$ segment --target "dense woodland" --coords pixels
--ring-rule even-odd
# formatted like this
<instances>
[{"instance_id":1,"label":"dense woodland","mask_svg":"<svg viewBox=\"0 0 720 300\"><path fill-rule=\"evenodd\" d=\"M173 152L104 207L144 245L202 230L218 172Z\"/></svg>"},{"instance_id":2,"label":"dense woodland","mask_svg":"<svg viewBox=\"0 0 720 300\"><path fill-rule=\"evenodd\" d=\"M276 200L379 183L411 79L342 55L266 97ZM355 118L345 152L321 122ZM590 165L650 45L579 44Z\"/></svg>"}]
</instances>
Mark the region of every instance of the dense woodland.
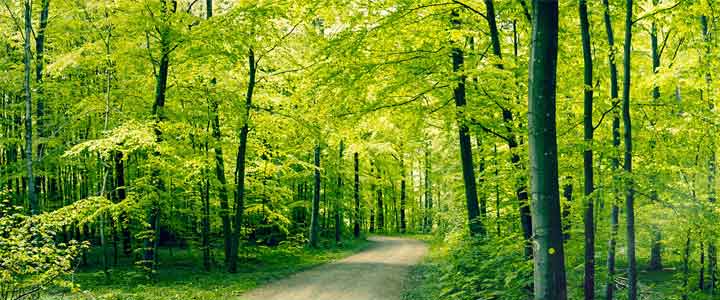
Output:
<instances>
[{"instance_id":1,"label":"dense woodland","mask_svg":"<svg viewBox=\"0 0 720 300\"><path fill-rule=\"evenodd\" d=\"M716 114L720 11L714 0L293 0L0 0L0 299L25 299L62 293L70 297L83 287L82 274L97 272L91 281L110 286L129 276L148 286L159 285L179 260L201 274L236 274L258 265L257 254L343 247L370 234L425 234L439 247L423 284L427 299L710 299L718 296L717 131L720 119Z\"/></svg>"}]
</instances>

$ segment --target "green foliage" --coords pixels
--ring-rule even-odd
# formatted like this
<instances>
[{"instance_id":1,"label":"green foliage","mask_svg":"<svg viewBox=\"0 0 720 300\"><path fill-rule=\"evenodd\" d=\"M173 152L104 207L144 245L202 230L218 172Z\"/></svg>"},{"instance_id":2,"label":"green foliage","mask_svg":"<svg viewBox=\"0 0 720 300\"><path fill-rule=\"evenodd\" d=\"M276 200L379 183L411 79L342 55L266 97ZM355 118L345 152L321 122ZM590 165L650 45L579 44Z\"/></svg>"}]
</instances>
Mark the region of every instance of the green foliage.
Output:
<instances>
[{"instance_id":1,"label":"green foliage","mask_svg":"<svg viewBox=\"0 0 720 300\"><path fill-rule=\"evenodd\" d=\"M7 300L25 299L37 296L43 290L56 285L70 287L76 286L66 279L65 275L71 274L77 266L77 257L90 245L86 242L79 242L74 240L64 243L57 243L57 232L74 220L66 216L66 211L61 211L35 216L26 216L21 213L21 208L12 206L7 192L3 191L0 196L0 299ZM88 208L77 204L73 209L81 209L86 212Z\"/></svg>"}]
</instances>

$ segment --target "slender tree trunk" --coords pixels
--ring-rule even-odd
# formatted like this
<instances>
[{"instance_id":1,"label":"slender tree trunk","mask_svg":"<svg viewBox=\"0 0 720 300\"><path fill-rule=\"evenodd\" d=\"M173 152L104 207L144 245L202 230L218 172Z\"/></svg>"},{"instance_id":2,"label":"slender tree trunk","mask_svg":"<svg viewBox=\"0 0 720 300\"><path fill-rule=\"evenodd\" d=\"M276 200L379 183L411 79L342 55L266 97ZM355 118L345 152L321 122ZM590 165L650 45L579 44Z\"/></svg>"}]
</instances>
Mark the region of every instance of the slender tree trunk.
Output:
<instances>
[{"instance_id":1,"label":"slender tree trunk","mask_svg":"<svg viewBox=\"0 0 720 300\"><path fill-rule=\"evenodd\" d=\"M430 158L430 142L427 142L425 146L425 176L424 180L425 186L425 196L426 218L426 226L425 232L428 233L432 232L433 224L433 213L432 211L433 207L432 190L430 176L431 171Z\"/></svg>"},{"instance_id":2,"label":"slender tree trunk","mask_svg":"<svg viewBox=\"0 0 720 300\"><path fill-rule=\"evenodd\" d=\"M708 201L711 203L716 203L716 194L717 194L715 181L716 173L716 145L714 137L711 136L709 144L708 173L707 177L708 193ZM708 271L710 278L710 294L714 295L717 279L716 277L717 257L716 245L712 238L707 241L708 247L707 253L708 265ZM707 16L701 16L701 21L703 36L706 46L705 64L710 64L711 44L711 40L710 33L708 29L708 20ZM712 88L712 72L706 72L705 77L707 87L705 92L708 104L708 110L711 114L715 109L715 105L711 90Z\"/></svg>"},{"instance_id":3,"label":"slender tree trunk","mask_svg":"<svg viewBox=\"0 0 720 300\"><path fill-rule=\"evenodd\" d=\"M341 208L343 204L343 185L342 170L344 151L344 143L342 140L340 143L338 169L338 178L337 185L338 194L335 200L334 216L335 226L334 225L335 233L335 239L336 243L340 243L341 239L342 231L342 221L341 223L342 215Z\"/></svg>"},{"instance_id":4,"label":"slender tree trunk","mask_svg":"<svg viewBox=\"0 0 720 300\"><path fill-rule=\"evenodd\" d=\"M632 174L632 132L630 109L631 60L632 18L633 14L632 12L633 0L626 0L625 37L624 51L623 104L623 114L625 151L624 154L624 169L628 176ZM627 178L626 183L626 225L628 270L628 300L637 300L637 271L635 249L634 183L633 178Z\"/></svg>"},{"instance_id":5,"label":"slender tree trunk","mask_svg":"<svg viewBox=\"0 0 720 300\"><path fill-rule=\"evenodd\" d=\"M660 230L660 226L654 225L651 228L652 237L651 238L651 254L648 268L651 270L662 270L662 247L661 238L662 234ZM651 40L651 50L653 74L656 76L660 66L660 55L658 50L657 27L656 23L654 20L651 25L651 30L650 34ZM650 192L650 197L651 201L657 201L659 196L656 188L657 184L657 177L655 173L650 176L651 189ZM660 95L659 87L655 84L652 91L653 102L658 102ZM655 136L652 136L649 142L651 153L655 153L656 143ZM650 120L651 126L654 127L657 120L653 118ZM657 6L657 0L653 0L653 4Z\"/></svg>"},{"instance_id":6,"label":"slender tree trunk","mask_svg":"<svg viewBox=\"0 0 720 300\"><path fill-rule=\"evenodd\" d=\"M400 190L401 188L400 213L400 229L401 233L406 233L407 229L406 218L406 201L407 203L406 196L406 172L404 164L404 158L401 158L400 166L401 170L401 185Z\"/></svg>"},{"instance_id":7,"label":"slender tree trunk","mask_svg":"<svg viewBox=\"0 0 720 300\"><path fill-rule=\"evenodd\" d=\"M533 39L529 72L529 102L528 123L532 197L533 202L532 211L534 242L534 295L536 300L563 300L567 299L563 238L560 209L558 173L558 161L556 127L556 79L558 40L558 1L537 1L533 4Z\"/></svg>"},{"instance_id":8,"label":"slender tree trunk","mask_svg":"<svg viewBox=\"0 0 720 300\"><path fill-rule=\"evenodd\" d=\"M321 181L320 170L320 146L319 144L315 147L314 154L314 161L315 165L314 176L314 195L312 204L310 234L309 242L311 247L316 248L318 247L319 237L319 222L320 214L319 216L320 204Z\"/></svg>"},{"instance_id":9,"label":"slender tree trunk","mask_svg":"<svg viewBox=\"0 0 720 300\"><path fill-rule=\"evenodd\" d=\"M563 195L565 200L562 206L562 222L564 241L568 241L570 239L571 235L570 231L572 230L572 213L573 187L572 178L573 177L569 176L564 180L568 181L564 184L563 191Z\"/></svg>"},{"instance_id":10,"label":"slender tree trunk","mask_svg":"<svg viewBox=\"0 0 720 300\"><path fill-rule=\"evenodd\" d=\"M230 266L230 258L233 254L232 249L233 238L231 218L231 211L229 205L227 182L225 174L224 158L222 146L222 134L220 129L219 110L219 102L214 98L211 102L212 124L212 136L214 140L215 166L215 174L219 182L218 191L220 203L220 215L222 223L223 236L224 240L224 251L226 267ZM213 16L213 0L206 0L206 14L208 19ZM214 87L216 81L214 77L211 82Z\"/></svg>"},{"instance_id":11,"label":"slender tree trunk","mask_svg":"<svg viewBox=\"0 0 720 300\"><path fill-rule=\"evenodd\" d=\"M44 92L43 85L44 58L45 40L45 35L48 22L50 0L42 0L40 13L39 26L35 42L35 73L36 85L35 89L36 109L37 118L36 122L37 134L40 142L37 143L37 166L42 172L45 168L43 163L43 158L46 146L43 141L47 136L45 121ZM41 189L41 184L45 182L45 176L41 175L34 179L35 190L38 194Z\"/></svg>"},{"instance_id":12,"label":"slender tree trunk","mask_svg":"<svg viewBox=\"0 0 720 300\"><path fill-rule=\"evenodd\" d=\"M377 192L376 190L377 196L377 220L376 224L378 232L383 232L383 231L385 227L385 209L383 199L382 185L378 185ZM381 180L381 177L378 177L379 181Z\"/></svg>"},{"instance_id":13,"label":"slender tree trunk","mask_svg":"<svg viewBox=\"0 0 720 300\"><path fill-rule=\"evenodd\" d=\"M246 154L248 139L250 117L250 113L256 80L256 74L257 66L254 51L251 47L248 52L249 80L247 89L243 125L240 132L240 140L236 160L235 182L236 184L234 213L234 225L231 246L231 252L228 264L228 271L231 273L237 273L237 261L238 257L243 214L244 213L245 191L246 161Z\"/></svg>"},{"instance_id":14,"label":"slender tree trunk","mask_svg":"<svg viewBox=\"0 0 720 300\"><path fill-rule=\"evenodd\" d=\"M455 45L452 50L452 60L453 72L458 75L458 81L457 85L454 89L454 98L457 109L457 119L459 131L459 141L466 200L469 227L471 235L484 235L484 230L479 209L475 177L473 168L472 149L468 128L463 111L466 106L466 100L465 87L466 75L463 74L464 56L464 51ZM459 29L461 25L458 12L453 10L452 15L453 27Z\"/></svg>"},{"instance_id":15,"label":"slender tree trunk","mask_svg":"<svg viewBox=\"0 0 720 300\"><path fill-rule=\"evenodd\" d=\"M587 5L586 0L579 0L579 14L582 40L584 64L584 139L586 146L583 157L584 169L584 189L586 201L584 207L584 231L585 235L584 280L584 300L593 300L595 297L594 293L595 285L595 263L594 259L595 255L594 216L594 200L592 194L594 192L593 169L593 154L592 150L593 138L593 122L592 118L593 106L593 92L592 88L593 82L593 73L592 58Z\"/></svg>"},{"instance_id":16,"label":"slender tree trunk","mask_svg":"<svg viewBox=\"0 0 720 300\"><path fill-rule=\"evenodd\" d=\"M606 300L612 300L614 295L615 279L615 263L619 213L618 203L620 191L615 189L611 209L611 215L610 236L608 244L608 256L607 260L608 280L606 284ZM618 94L619 90L618 83L618 73L616 63L616 56L613 31L608 0L603 0L604 12L604 20L610 52L609 57L610 83L610 90L611 100L614 107L618 106L619 102ZM619 150L620 142L620 122L618 114L614 114L612 122L612 144L614 148ZM611 167L614 181L618 181L619 158L613 155L611 159Z\"/></svg>"},{"instance_id":17,"label":"slender tree trunk","mask_svg":"<svg viewBox=\"0 0 720 300\"><path fill-rule=\"evenodd\" d=\"M683 254L683 277L682 300L688 300L689 278L689 269L690 257L691 235L691 230L688 230L684 249Z\"/></svg>"},{"instance_id":18,"label":"slender tree trunk","mask_svg":"<svg viewBox=\"0 0 720 300\"><path fill-rule=\"evenodd\" d=\"M532 222L530 208L527 191L526 177L522 176L516 182L516 196L518 203L521 224L525 241L525 256L529 258L532 256L532 247L531 243L532 231ZM521 174L525 174L526 170L522 164L518 149L519 145L513 127L513 111L503 107L502 109L503 121L508 132L508 146L511 152L511 163L517 173ZM502 62L502 53L493 0L485 0L486 10L486 17L490 31L491 42L493 50L493 54L501 61L496 64L497 69L504 69ZM515 52L517 58L517 40L514 35ZM528 20L532 19L528 16Z\"/></svg>"},{"instance_id":19,"label":"slender tree trunk","mask_svg":"<svg viewBox=\"0 0 720 300\"><path fill-rule=\"evenodd\" d=\"M25 149L27 177L27 195L31 215L35 215L39 214L39 206L35 188L33 172L33 158L32 151L33 145L32 132L32 103L30 71L31 67L31 50L30 41L32 28L31 17L31 8L29 0L25 0L24 3L24 81L25 107L25 140L26 142Z\"/></svg>"},{"instance_id":20,"label":"slender tree trunk","mask_svg":"<svg viewBox=\"0 0 720 300\"><path fill-rule=\"evenodd\" d=\"M361 217L360 208L360 190L359 167L359 155L356 151L354 154L354 196L355 204L354 227L353 231L355 239L360 237L360 221Z\"/></svg>"}]
</instances>

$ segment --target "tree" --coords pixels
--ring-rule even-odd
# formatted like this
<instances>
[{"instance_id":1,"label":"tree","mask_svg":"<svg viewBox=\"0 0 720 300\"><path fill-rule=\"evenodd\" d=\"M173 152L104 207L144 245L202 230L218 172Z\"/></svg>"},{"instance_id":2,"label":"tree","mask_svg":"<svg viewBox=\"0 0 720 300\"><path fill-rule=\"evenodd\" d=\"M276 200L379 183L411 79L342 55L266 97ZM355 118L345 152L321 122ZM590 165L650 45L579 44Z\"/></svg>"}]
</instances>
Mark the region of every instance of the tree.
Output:
<instances>
[{"instance_id":1,"label":"tree","mask_svg":"<svg viewBox=\"0 0 720 300\"><path fill-rule=\"evenodd\" d=\"M533 38L529 76L529 115L528 120L531 178L533 233L535 237L534 257L534 299L567 299L565 271L563 238L560 213L557 152L555 93L558 43L558 1L535 1L533 7Z\"/></svg>"},{"instance_id":2,"label":"tree","mask_svg":"<svg viewBox=\"0 0 720 300\"><path fill-rule=\"evenodd\" d=\"M586 200L584 216L583 214L585 237L585 252L584 295L586 300L594 300L595 272L594 266L595 246L594 204L593 193L594 189L593 168L593 153L592 149L594 125L592 116L593 108L593 93L592 89L593 81L593 73L591 46L589 27L587 4L585 0L579 0L579 13L582 41L584 64L584 140L586 144L584 152L583 164L584 166L584 191Z\"/></svg>"},{"instance_id":3,"label":"tree","mask_svg":"<svg viewBox=\"0 0 720 300\"><path fill-rule=\"evenodd\" d=\"M466 75L462 74L462 70L464 63L464 51L455 44L452 51L452 60L453 72L457 74L457 85L454 89L454 98L456 106L458 109L457 117L462 168L463 177L465 185L465 194L467 206L468 222L471 234L476 235L484 235L483 222L478 218L480 216L472 156L472 147L469 134L469 129L465 122L467 122L463 111L466 105L465 85ZM453 28L457 30L460 28L459 11L452 11L452 18Z\"/></svg>"},{"instance_id":4,"label":"tree","mask_svg":"<svg viewBox=\"0 0 720 300\"><path fill-rule=\"evenodd\" d=\"M635 251L635 224L634 201L634 183L632 177L632 131L630 109L631 57L631 48L633 17L632 8L633 0L626 0L625 32L624 54L623 69L623 98L622 113L624 128L624 141L625 145L624 158L624 169L628 177L625 181L626 187L626 226L627 244L628 274L628 300L637 300L637 271Z\"/></svg>"},{"instance_id":5,"label":"tree","mask_svg":"<svg viewBox=\"0 0 720 300\"><path fill-rule=\"evenodd\" d=\"M316 248L318 247L320 226L319 222L320 214L319 216L320 206L321 178L320 171L320 161L321 149L319 144L315 147L314 154L314 164L315 168L314 173L314 188L312 205L311 212L311 221L309 239L309 243L311 247Z\"/></svg>"}]
</instances>

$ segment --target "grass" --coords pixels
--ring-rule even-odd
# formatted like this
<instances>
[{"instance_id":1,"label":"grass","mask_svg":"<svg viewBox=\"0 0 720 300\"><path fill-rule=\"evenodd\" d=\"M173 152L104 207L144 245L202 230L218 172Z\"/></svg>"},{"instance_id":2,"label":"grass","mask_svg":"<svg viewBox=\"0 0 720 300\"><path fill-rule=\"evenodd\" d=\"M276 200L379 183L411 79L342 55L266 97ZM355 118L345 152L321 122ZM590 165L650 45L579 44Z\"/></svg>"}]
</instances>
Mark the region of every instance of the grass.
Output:
<instances>
[{"instance_id":1,"label":"grass","mask_svg":"<svg viewBox=\"0 0 720 300\"><path fill-rule=\"evenodd\" d=\"M221 270L222 266L215 266L211 272L203 271L198 251L174 250L171 257L168 248L160 252L161 260L159 270L152 282L148 281L141 270L133 267L119 267L112 270L109 281L102 270L94 269L83 269L76 273L73 280L80 286L80 290L74 292L53 290L40 298L46 300L88 300L92 299L115 300L146 300L196 299L201 300L239 298L239 295L257 286L327 262L343 258L366 248L370 243L365 240L352 240L348 239L340 246L333 246L334 242L326 242L318 249L311 249L304 247L294 248L282 247L278 248L254 247L241 254L243 258L238 273L230 274Z\"/></svg>"},{"instance_id":2,"label":"grass","mask_svg":"<svg viewBox=\"0 0 720 300\"><path fill-rule=\"evenodd\" d=\"M448 264L450 248L440 238L424 237L430 244L429 253L421 263L412 269L404 288L403 300L430 300L443 299L443 289L453 285L447 283L442 270L444 265ZM639 281L639 299L646 300L680 300L680 290L682 283L679 277L679 270L673 269L666 269L658 271L648 271L646 265L639 265L638 269ZM570 299L582 299L582 268L575 269L567 268L568 276L574 275L574 280L568 282ZM697 291L697 270L692 270L690 286L694 289L689 295L689 299L700 300L712 298L706 293ZM604 299L605 280L601 273L605 270L599 270L596 279L596 299ZM625 268L624 262L620 261L617 269L620 276L626 276L624 272ZM616 291L617 299L625 299L626 289ZM680 262L665 262L669 266L678 266ZM597 262L602 265L605 262ZM579 272L576 274L570 272Z\"/></svg>"},{"instance_id":3,"label":"grass","mask_svg":"<svg viewBox=\"0 0 720 300\"><path fill-rule=\"evenodd\" d=\"M414 237L429 243L429 253L420 263L412 268L408 279L405 283L402 300L437 300L441 293L440 280L440 273L438 269L442 260L447 254L447 247L443 244L441 239L436 238L431 235L419 235Z\"/></svg>"}]
</instances>

